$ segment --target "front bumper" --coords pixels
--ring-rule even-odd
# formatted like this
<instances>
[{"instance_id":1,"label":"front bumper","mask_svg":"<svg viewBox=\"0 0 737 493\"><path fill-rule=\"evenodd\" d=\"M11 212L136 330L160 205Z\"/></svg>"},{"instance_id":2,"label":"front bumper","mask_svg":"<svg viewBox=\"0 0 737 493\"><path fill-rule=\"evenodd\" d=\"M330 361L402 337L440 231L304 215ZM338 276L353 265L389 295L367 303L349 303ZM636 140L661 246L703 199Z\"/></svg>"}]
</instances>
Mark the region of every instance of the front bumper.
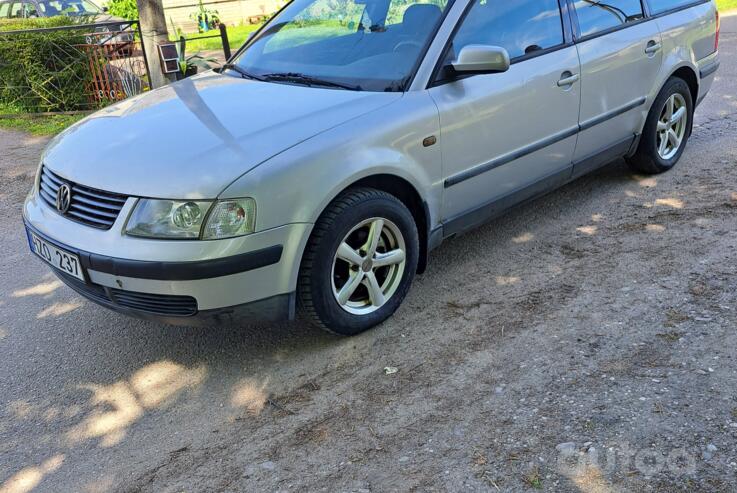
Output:
<instances>
[{"instance_id":1,"label":"front bumper","mask_svg":"<svg viewBox=\"0 0 737 493\"><path fill-rule=\"evenodd\" d=\"M122 225L132 204L126 204L116 224L106 232L73 222L60 215L32 195L26 202L23 215L26 227L38 236L62 249L78 255L86 273L87 284L56 271L56 275L73 289L88 299L107 308L132 316L177 325L213 325L245 320L271 321L294 318L296 285L301 255L311 229L310 224L293 224L230 240L204 241L168 241L133 238L122 234Z\"/></svg>"},{"instance_id":2,"label":"front bumper","mask_svg":"<svg viewBox=\"0 0 737 493\"><path fill-rule=\"evenodd\" d=\"M228 325L244 322L252 322L256 321L271 322L295 319L296 297L294 292L247 303L241 305L200 311L194 298L183 296L148 295L144 293L137 293L105 287L91 283L84 283L52 268L55 275L69 287L85 298L99 305L122 314L149 321L173 325L198 327Z\"/></svg>"}]
</instances>

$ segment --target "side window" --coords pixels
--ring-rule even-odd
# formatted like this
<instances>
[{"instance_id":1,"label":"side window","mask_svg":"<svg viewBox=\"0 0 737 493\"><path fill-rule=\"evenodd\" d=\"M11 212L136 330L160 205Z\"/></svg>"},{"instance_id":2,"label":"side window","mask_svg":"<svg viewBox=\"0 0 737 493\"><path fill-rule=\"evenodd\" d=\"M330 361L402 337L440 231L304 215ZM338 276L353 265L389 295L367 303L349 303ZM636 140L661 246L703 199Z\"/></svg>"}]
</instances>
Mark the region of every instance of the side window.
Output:
<instances>
[{"instance_id":1,"label":"side window","mask_svg":"<svg viewBox=\"0 0 737 493\"><path fill-rule=\"evenodd\" d=\"M45 1L39 2L39 8L46 17L61 15L65 7L57 0L47 0Z\"/></svg>"},{"instance_id":2,"label":"side window","mask_svg":"<svg viewBox=\"0 0 737 493\"><path fill-rule=\"evenodd\" d=\"M0 18L6 18L9 16L10 6L10 2L0 2Z\"/></svg>"},{"instance_id":3,"label":"side window","mask_svg":"<svg viewBox=\"0 0 737 493\"><path fill-rule=\"evenodd\" d=\"M605 2L600 0L574 0L575 11L578 18L581 37L586 36L642 19L644 15L642 7L641 0L609 0Z\"/></svg>"},{"instance_id":4,"label":"side window","mask_svg":"<svg viewBox=\"0 0 737 493\"><path fill-rule=\"evenodd\" d=\"M464 46L475 44L498 46L505 48L512 59L560 45L564 43L563 25L558 0L476 0L454 38L450 57L455 57Z\"/></svg>"},{"instance_id":5,"label":"side window","mask_svg":"<svg viewBox=\"0 0 737 493\"><path fill-rule=\"evenodd\" d=\"M686 6L695 3L695 0L649 0L650 7L653 14L659 14L666 11Z\"/></svg>"}]
</instances>

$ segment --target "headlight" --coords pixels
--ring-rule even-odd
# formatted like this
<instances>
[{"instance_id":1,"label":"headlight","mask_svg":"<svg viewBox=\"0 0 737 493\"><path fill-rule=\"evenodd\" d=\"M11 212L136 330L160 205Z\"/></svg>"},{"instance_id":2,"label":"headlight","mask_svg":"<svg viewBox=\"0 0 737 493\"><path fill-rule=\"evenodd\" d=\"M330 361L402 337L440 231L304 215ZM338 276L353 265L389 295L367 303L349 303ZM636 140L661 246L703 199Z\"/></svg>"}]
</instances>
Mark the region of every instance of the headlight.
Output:
<instances>
[{"instance_id":1,"label":"headlight","mask_svg":"<svg viewBox=\"0 0 737 493\"><path fill-rule=\"evenodd\" d=\"M226 200L214 203L210 201L181 201L141 199L137 204L127 224L126 233L133 236L161 239L201 239L209 240L230 238L254 233L256 206L254 199L247 199Z\"/></svg>"},{"instance_id":2,"label":"headlight","mask_svg":"<svg viewBox=\"0 0 737 493\"><path fill-rule=\"evenodd\" d=\"M203 222L212 202L192 201L177 201L140 199L128 222L126 233L130 235L149 238L172 239L199 239Z\"/></svg>"},{"instance_id":3,"label":"headlight","mask_svg":"<svg viewBox=\"0 0 737 493\"><path fill-rule=\"evenodd\" d=\"M207 240L229 238L240 236L253 233L255 229L255 225L256 205L254 199L246 198L247 199L226 200L216 203L208 217L207 223L203 231L202 238Z\"/></svg>"}]
</instances>

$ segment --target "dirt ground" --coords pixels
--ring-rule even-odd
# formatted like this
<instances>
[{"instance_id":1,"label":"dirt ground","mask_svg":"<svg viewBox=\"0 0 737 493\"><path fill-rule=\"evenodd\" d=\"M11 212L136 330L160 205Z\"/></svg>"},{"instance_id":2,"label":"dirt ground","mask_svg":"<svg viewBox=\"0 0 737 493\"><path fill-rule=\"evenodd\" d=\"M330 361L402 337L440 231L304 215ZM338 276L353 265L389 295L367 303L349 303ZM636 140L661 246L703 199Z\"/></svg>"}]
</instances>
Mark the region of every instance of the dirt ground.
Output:
<instances>
[{"instance_id":1,"label":"dirt ground","mask_svg":"<svg viewBox=\"0 0 737 493\"><path fill-rule=\"evenodd\" d=\"M0 242L5 254L0 260L0 492L59 491L181 492L186 491L320 491L369 492L402 491L733 492L737 486L737 16L723 22L721 71L712 94L698 110L696 127L683 161L673 172L655 177L634 176L620 161L443 246L433 254L428 272L419 278L398 315L377 329L352 340L333 337L297 324L207 330L158 326L112 314L77 297L28 254L18 213L44 142L0 130Z\"/></svg>"}]
</instances>

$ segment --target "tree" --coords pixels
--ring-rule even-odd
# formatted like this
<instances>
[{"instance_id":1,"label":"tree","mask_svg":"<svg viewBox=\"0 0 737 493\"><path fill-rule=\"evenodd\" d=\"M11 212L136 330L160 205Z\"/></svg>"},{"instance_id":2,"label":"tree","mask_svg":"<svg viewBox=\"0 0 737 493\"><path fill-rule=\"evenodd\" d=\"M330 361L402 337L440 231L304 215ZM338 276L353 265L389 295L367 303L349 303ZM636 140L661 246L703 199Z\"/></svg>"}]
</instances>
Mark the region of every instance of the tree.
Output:
<instances>
[{"instance_id":1,"label":"tree","mask_svg":"<svg viewBox=\"0 0 737 493\"><path fill-rule=\"evenodd\" d=\"M137 20L139 16L138 13L137 0L109 0L107 4L110 14L117 17L120 17L127 20Z\"/></svg>"},{"instance_id":2,"label":"tree","mask_svg":"<svg viewBox=\"0 0 737 493\"><path fill-rule=\"evenodd\" d=\"M164 10L161 0L137 0L139 15L139 19L142 36L142 41L147 57L151 79L150 83L152 88L156 88L161 87L175 80L174 74L164 74L161 64L158 48L159 44L169 43L169 39Z\"/></svg>"}]
</instances>

